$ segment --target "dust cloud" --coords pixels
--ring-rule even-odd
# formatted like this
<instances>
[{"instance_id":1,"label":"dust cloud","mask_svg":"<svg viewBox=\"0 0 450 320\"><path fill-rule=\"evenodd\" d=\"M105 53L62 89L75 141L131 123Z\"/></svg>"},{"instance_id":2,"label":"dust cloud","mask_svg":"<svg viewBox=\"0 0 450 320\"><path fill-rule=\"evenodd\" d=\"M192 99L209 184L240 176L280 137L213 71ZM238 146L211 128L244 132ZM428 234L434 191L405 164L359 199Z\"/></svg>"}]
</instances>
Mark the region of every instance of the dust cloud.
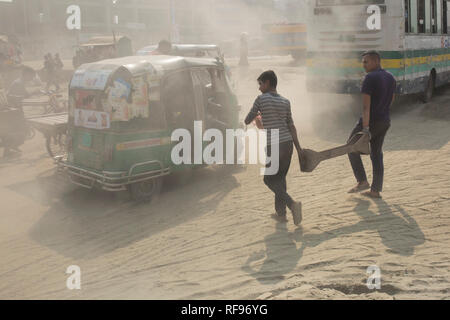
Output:
<instances>
[{"instance_id":1,"label":"dust cloud","mask_svg":"<svg viewBox=\"0 0 450 320\"><path fill-rule=\"evenodd\" d=\"M2 208L0 218L0 299L334 299L448 299L450 260L449 242L450 137L448 111L450 92L447 87L438 91L436 99L424 106L413 96L393 113L393 125L385 144L386 192L383 200L373 202L358 195L348 196L346 192L355 183L348 160L343 157L325 163L312 174L301 173L295 153L288 177L288 189L294 198L303 202L304 218L301 228L295 228L291 220L286 224L276 223L268 217L273 213L273 196L263 183L256 166L211 166L168 177L154 203L138 203L122 199L120 194L77 187L57 172L53 160L45 153L46 139L40 132L21 146L22 154L14 159L0 159L0 201ZM256 79L263 71L271 69L278 73L278 92L290 100L294 119L303 147L322 150L344 143L360 113L361 102L359 96L312 93L307 89L309 61L297 62L290 57L269 55L265 50L260 26L265 23L303 22L312 14L306 5L312 1L273 1L253 0L162 0L134 1L118 0L115 5L99 5L100 1L75 1L81 5L81 30L66 30L67 8L74 0L23 1L0 3L0 36L17 34L21 44L7 52L19 52L16 62L42 71L44 54L60 52L64 63L61 95L67 100L68 82L73 74L72 58L77 44L99 35L125 34L132 39L134 51L163 39L179 43L217 44L223 47L241 109L239 117L242 122L259 93ZM369 291L364 286L367 266L379 263L383 276L383 291ZM70 265L79 265L82 271L82 291L67 290L65 269ZM243 31L249 34L249 66L239 66L239 39ZM172 84L181 96L171 97L180 108L184 107L184 79L174 78ZM322 67L331 69L340 62L330 51ZM12 82L18 75L1 71L4 79ZM338 30L343 24L331 20L328 27ZM308 44L313 48L319 48L322 42ZM184 110L173 110L175 116Z\"/></svg>"}]
</instances>

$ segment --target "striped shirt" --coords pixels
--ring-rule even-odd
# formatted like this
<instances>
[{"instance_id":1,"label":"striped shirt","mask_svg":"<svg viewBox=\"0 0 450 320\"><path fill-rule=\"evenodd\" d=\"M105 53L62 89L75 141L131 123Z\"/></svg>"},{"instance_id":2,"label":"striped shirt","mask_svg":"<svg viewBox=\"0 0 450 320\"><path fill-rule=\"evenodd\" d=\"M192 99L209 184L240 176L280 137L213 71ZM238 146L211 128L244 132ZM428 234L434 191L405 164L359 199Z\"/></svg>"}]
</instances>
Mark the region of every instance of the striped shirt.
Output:
<instances>
[{"instance_id":1,"label":"striped shirt","mask_svg":"<svg viewBox=\"0 0 450 320\"><path fill-rule=\"evenodd\" d=\"M248 124L252 122L257 116L259 112L261 113L262 121L264 127L267 131L267 144L271 145L271 129L279 129L279 143L285 142L293 140L290 132L289 125L293 124L290 102L289 100L276 93L266 93L257 97L252 108L246 118L244 123Z\"/></svg>"}]
</instances>

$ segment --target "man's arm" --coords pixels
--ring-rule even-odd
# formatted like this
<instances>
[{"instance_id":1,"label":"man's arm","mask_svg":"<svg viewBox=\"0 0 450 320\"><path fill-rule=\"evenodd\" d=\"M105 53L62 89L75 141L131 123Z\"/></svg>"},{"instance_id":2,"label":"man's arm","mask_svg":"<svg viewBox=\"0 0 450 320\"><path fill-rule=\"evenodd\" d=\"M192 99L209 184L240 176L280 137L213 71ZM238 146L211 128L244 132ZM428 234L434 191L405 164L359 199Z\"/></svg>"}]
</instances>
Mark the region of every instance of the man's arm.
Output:
<instances>
[{"instance_id":1,"label":"man's arm","mask_svg":"<svg viewBox=\"0 0 450 320\"><path fill-rule=\"evenodd\" d=\"M362 119L363 129L367 128L369 127L370 119L371 98L371 96L367 94L363 93L363 112Z\"/></svg>"},{"instance_id":2,"label":"man's arm","mask_svg":"<svg viewBox=\"0 0 450 320\"><path fill-rule=\"evenodd\" d=\"M299 155L302 150L301 146L300 145L298 137L298 133L293 120L292 117L290 101L289 104L286 122L292 137L294 145Z\"/></svg>"},{"instance_id":3,"label":"man's arm","mask_svg":"<svg viewBox=\"0 0 450 320\"><path fill-rule=\"evenodd\" d=\"M297 130L293 122L288 125L292 138L293 138L293 142L296 149L299 154L302 150L302 149L299 142Z\"/></svg>"},{"instance_id":4,"label":"man's arm","mask_svg":"<svg viewBox=\"0 0 450 320\"><path fill-rule=\"evenodd\" d=\"M258 98L257 98L252 108L245 119L245 125L249 125L258 115L260 111L259 103L258 102Z\"/></svg>"},{"instance_id":5,"label":"man's arm","mask_svg":"<svg viewBox=\"0 0 450 320\"><path fill-rule=\"evenodd\" d=\"M393 97L391 103L391 105L394 103L396 95L395 97L395 94L397 85L395 80L394 78L394 83L393 90L394 94L393 92Z\"/></svg>"}]
</instances>

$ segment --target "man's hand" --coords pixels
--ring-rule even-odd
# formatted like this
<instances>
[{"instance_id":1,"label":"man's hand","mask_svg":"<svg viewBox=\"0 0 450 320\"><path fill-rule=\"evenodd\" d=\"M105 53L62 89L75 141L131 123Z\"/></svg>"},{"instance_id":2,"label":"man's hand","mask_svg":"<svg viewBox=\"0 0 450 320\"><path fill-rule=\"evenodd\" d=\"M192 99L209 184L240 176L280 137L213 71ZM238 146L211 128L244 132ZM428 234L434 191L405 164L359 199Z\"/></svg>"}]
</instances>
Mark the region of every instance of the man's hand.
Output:
<instances>
[{"instance_id":1,"label":"man's hand","mask_svg":"<svg viewBox=\"0 0 450 320\"><path fill-rule=\"evenodd\" d=\"M303 159L304 151L305 150L301 149L297 151L299 160L302 160Z\"/></svg>"},{"instance_id":2,"label":"man's hand","mask_svg":"<svg viewBox=\"0 0 450 320\"><path fill-rule=\"evenodd\" d=\"M362 133L366 134L370 137L368 138L371 138L370 128L368 127L364 127L362 131Z\"/></svg>"},{"instance_id":3,"label":"man's hand","mask_svg":"<svg viewBox=\"0 0 450 320\"><path fill-rule=\"evenodd\" d=\"M302 172L306 172L306 164L307 166L306 160L305 153L303 149L300 149L300 151L298 151L298 156L299 160L300 168Z\"/></svg>"},{"instance_id":4,"label":"man's hand","mask_svg":"<svg viewBox=\"0 0 450 320\"><path fill-rule=\"evenodd\" d=\"M300 157L300 152L302 152L302 149L299 142L298 137L297 131L295 126L293 123L289 125L289 128L291 135L292 136L294 145Z\"/></svg>"},{"instance_id":5,"label":"man's hand","mask_svg":"<svg viewBox=\"0 0 450 320\"><path fill-rule=\"evenodd\" d=\"M258 115L254 120L256 127L261 130L264 129L263 123L262 122L261 113L258 113Z\"/></svg>"}]
</instances>

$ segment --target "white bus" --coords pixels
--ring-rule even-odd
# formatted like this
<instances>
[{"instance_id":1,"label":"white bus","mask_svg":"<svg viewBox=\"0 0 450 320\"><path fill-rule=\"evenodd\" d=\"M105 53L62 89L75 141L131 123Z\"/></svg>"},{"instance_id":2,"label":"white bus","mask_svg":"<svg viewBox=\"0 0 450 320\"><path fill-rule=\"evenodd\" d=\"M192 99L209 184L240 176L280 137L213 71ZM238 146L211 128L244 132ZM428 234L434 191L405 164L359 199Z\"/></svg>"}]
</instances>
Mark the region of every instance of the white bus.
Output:
<instances>
[{"instance_id":1,"label":"white bus","mask_svg":"<svg viewBox=\"0 0 450 320\"><path fill-rule=\"evenodd\" d=\"M359 93L364 73L361 62L361 54L368 50L377 50L382 56L382 67L394 75L398 83L397 94L423 93L424 101L429 101L433 94L434 88L450 82L450 0L310 0L309 5L307 69L307 88L310 93L333 93L354 94Z\"/></svg>"}]
</instances>

